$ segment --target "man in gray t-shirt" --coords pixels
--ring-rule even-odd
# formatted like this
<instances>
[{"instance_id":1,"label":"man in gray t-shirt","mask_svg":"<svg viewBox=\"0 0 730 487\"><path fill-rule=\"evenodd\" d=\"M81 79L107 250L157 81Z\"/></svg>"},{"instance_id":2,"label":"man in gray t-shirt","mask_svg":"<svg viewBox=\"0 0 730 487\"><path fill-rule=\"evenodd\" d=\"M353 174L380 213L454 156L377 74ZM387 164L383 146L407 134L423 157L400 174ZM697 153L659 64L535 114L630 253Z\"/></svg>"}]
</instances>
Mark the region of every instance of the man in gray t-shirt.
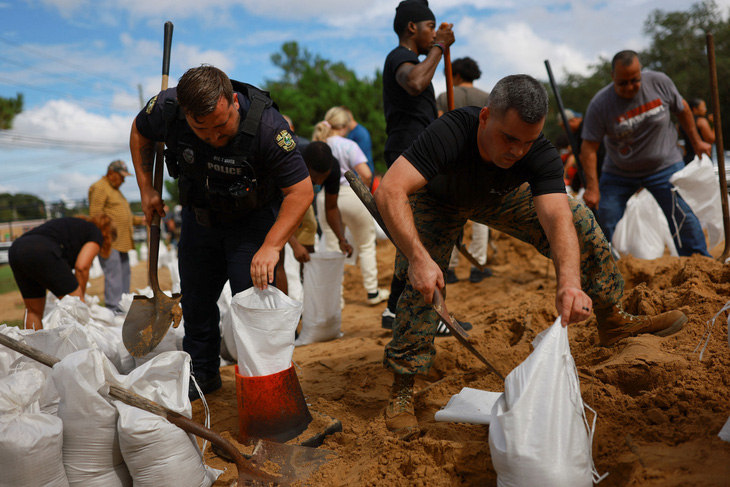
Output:
<instances>
[{"instance_id":1,"label":"man in gray t-shirt","mask_svg":"<svg viewBox=\"0 0 730 487\"><path fill-rule=\"evenodd\" d=\"M697 253L709 256L703 231L697 218L681 196L673 192L669 178L684 166L681 153L677 145L678 135L671 119L671 113L676 114L680 124L689 135L696 152L710 154L711 146L700 139L687 103L682 97L669 77L662 73L648 70L642 71L638 55L633 51L621 51L612 59L612 83L599 91L589 103L582 133L581 160L586 174L586 188L584 199L587 205L597 211L598 221L610 242L616 225L623 215L628 200L640 187L648 190L660 205L668 221L679 255L688 256ZM599 184L596 169L597 165L596 154L601 141L605 142L606 154Z\"/></svg>"}]
</instances>

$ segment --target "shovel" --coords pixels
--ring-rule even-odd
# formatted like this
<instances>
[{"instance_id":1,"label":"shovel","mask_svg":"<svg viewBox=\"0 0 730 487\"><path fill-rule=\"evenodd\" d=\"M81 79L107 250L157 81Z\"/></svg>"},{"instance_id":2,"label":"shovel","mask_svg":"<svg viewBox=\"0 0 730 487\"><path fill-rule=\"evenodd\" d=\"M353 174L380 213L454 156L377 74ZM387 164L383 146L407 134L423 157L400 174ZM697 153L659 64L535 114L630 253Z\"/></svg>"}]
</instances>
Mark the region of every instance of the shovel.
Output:
<instances>
[{"instance_id":1,"label":"shovel","mask_svg":"<svg viewBox=\"0 0 730 487\"><path fill-rule=\"evenodd\" d=\"M251 455L246 455L241 452L230 442L214 431L180 414L170 410L159 404L119 386L108 384L109 396L131 406L159 415L185 431L211 442L214 446L213 451L223 458L236 464L238 475L237 486L256 485L289 485L295 482L305 480L309 475L335 455L332 451L295 445L273 443L263 440L258 440ZM58 363L59 359L0 332L0 344L51 368Z\"/></svg>"},{"instance_id":2,"label":"shovel","mask_svg":"<svg viewBox=\"0 0 730 487\"><path fill-rule=\"evenodd\" d=\"M460 324L452 320L448 312L443 296L438 288L435 288L433 298L433 307L441 319L446 325L461 344L465 347L478 359L492 371L500 380L504 381L503 375L490 363L486 359L483 355L476 350L469 340L469 336ZM346 171L345 176L354 192L365 206L390 240L397 247L384 222L378 210L373 196L358 176L351 171Z\"/></svg>"},{"instance_id":3,"label":"shovel","mask_svg":"<svg viewBox=\"0 0 730 487\"><path fill-rule=\"evenodd\" d=\"M153 294L152 298L140 295L135 295L131 306L123 324L122 335L124 346L132 356L143 357L153 350L162 340L172 324L176 329L179 324L182 316L182 311L179 304L181 296L178 292L169 297L162 292L159 287L157 270L160 236L160 215L154 211L150 229L148 261L149 281ZM167 89L168 81L173 24L169 21L165 23L162 75L162 90ZM163 162L163 156L164 144L160 142L157 146L154 170L153 183L154 189L161 194L164 167Z\"/></svg>"}]
</instances>

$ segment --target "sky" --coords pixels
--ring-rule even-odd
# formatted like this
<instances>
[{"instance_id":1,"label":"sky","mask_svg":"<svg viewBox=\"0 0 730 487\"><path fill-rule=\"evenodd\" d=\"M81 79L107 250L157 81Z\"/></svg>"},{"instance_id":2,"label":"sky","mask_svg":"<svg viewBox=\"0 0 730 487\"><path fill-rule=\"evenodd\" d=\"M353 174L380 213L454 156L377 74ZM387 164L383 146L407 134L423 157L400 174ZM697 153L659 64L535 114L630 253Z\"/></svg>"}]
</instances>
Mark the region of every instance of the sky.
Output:
<instances>
[{"instance_id":1,"label":"sky","mask_svg":"<svg viewBox=\"0 0 730 487\"><path fill-rule=\"evenodd\" d=\"M87 197L88 187L105 174L109 162L122 158L134 173L128 147L131 123L144 102L159 92L161 85L163 27L166 20L174 23L169 82L172 87L187 69L207 62L224 70L231 78L261 86L265 81L278 79L282 73L269 59L285 42L294 41L314 55L336 62L342 61L360 77L372 79L399 40L391 27L398 0L0 0L0 97L13 98L21 92L25 103L11 130L0 130L0 193L32 193L48 202L73 202ZM643 33L644 22L653 10L676 11L689 9L688 0L430 0L437 23L452 22L456 40L451 49L451 59L468 56L476 60L483 74L474 85L488 91L503 76L524 72L542 80L548 80L544 60L549 60L554 76L560 81L566 73L590 74L590 66L622 49L642 50L651 42ZM121 188L129 201L140 200L135 178L129 177ZM433 80L436 95L446 90L442 63ZM730 0L715 0L727 12Z\"/></svg>"}]
</instances>

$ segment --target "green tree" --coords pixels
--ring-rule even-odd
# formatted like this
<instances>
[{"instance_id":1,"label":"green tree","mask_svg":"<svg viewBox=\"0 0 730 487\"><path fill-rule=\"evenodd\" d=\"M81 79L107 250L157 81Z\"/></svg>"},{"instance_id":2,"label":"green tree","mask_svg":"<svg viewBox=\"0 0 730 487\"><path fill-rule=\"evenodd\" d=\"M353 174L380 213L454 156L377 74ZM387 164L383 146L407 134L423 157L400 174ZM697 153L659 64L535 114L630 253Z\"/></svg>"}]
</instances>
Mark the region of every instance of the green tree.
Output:
<instances>
[{"instance_id":1,"label":"green tree","mask_svg":"<svg viewBox=\"0 0 730 487\"><path fill-rule=\"evenodd\" d=\"M386 136L382 102L382 75L377 71L373 79L360 79L343 62L333 62L311 54L308 50L300 48L297 42L292 41L283 44L281 52L271 55L271 61L283 71L280 79L267 81L264 86L278 105L281 112L292 118L297 134L310 138L315 124L322 120L327 110L333 106L344 105L350 109L357 121L370 131L373 143L373 157L377 169L384 173L385 169L383 150Z\"/></svg>"},{"instance_id":2,"label":"green tree","mask_svg":"<svg viewBox=\"0 0 730 487\"><path fill-rule=\"evenodd\" d=\"M726 12L721 11L712 0L693 4L687 11L653 11L644 23L644 31L651 39L650 46L639 54L643 67L663 72L671 78L685 99L699 97L707 101L708 109L712 112L712 99L710 87L706 40L707 33L713 33L714 41L721 113L730 113L730 100L727 95L723 81L730 76L730 21ZM584 112L593 95L604 86L611 82L609 59L600 58L597 64L592 65L588 76L567 73L565 80L559 87L564 106ZM546 123L545 133L552 141L560 131L553 115ZM723 124L723 141L730 133L729 124ZM551 113L556 113L555 104L551 103Z\"/></svg>"},{"instance_id":3,"label":"green tree","mask_svg":"<svg viewBox=\"0 0 730 487\"><path fill-rule=\"evenodd\" d=\"M0 97L0 129L8 129L12 128L12 124L14 117L22 111L23 103L23 95L18 92L16 98L8 98Z\"/></svg>"},{"instance_id":4,"label":"green tree","mask_svg":"<svg viewBox=\"0 0 730 487\"><path fill-rule=\"evenodd\" d=\"M707 50L707 34L712 32L714 40L715 57L721 113L730 113L730 102L724 82L730 75L730 22L726 11L722 11L713 0L693 4L687 11L677 11L667 12L659 10L653 11L645 22L644 31L652 40L648 49L640 53L642 62L645 67L666 73L673 81L682 95L687 99L698 97L705 100L709 111L713 111ZM723 141L730 134L727 123L723 128Z\"/></svg>"},{"instance_id":5,"label":"green tree","mask_svg":"<svg viewBox=\"0 0 730 487\"><path fill-rule=\"evenodd\" d=\"M17 194L3 193L0 196L0 221L4 222L28 220L45 218L45 205L43 201L35 195L20 193Z\"/></svg>"}]
</instances>

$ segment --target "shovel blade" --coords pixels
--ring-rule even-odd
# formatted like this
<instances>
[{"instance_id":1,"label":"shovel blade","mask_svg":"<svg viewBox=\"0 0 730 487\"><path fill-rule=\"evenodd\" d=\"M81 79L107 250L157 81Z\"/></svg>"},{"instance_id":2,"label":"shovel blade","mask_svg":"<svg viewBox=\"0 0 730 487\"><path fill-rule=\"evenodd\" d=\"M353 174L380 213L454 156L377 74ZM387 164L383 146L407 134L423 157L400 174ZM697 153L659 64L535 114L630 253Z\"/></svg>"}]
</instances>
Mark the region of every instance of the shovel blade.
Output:
<instances>
[{"instance_id":1,"label":"shovel blade","mask_svg":"<svg viewBox=\"0 0 730 487\"><path fill-rule=\"evenodd\" d=\"M151 298L140 295L135 295L131 306L123 324L122 335L124 346L133 357L143 357L152 351L162 340L168 331L171 325L178 326L182 315L179 303L181 294L173 294L172 298L162 293L157 293Z\"/></svg>"},{"instance_id":2,"label":"shovel blade","mask_svg":"<svg viewBox=\"0 0 730 487\"><path fill-rule=\"evenodd\" d=\"M253 469L259 469L275 476L279 485L288 485L292 483L304 481L320 467L337 456L333 451L309 447L272 442L264 440L258 440L251 455L245 455L250 462ZM251 482L254 486L260 478L245 473L239 477Z\"/></svg>"}]
</instances>

